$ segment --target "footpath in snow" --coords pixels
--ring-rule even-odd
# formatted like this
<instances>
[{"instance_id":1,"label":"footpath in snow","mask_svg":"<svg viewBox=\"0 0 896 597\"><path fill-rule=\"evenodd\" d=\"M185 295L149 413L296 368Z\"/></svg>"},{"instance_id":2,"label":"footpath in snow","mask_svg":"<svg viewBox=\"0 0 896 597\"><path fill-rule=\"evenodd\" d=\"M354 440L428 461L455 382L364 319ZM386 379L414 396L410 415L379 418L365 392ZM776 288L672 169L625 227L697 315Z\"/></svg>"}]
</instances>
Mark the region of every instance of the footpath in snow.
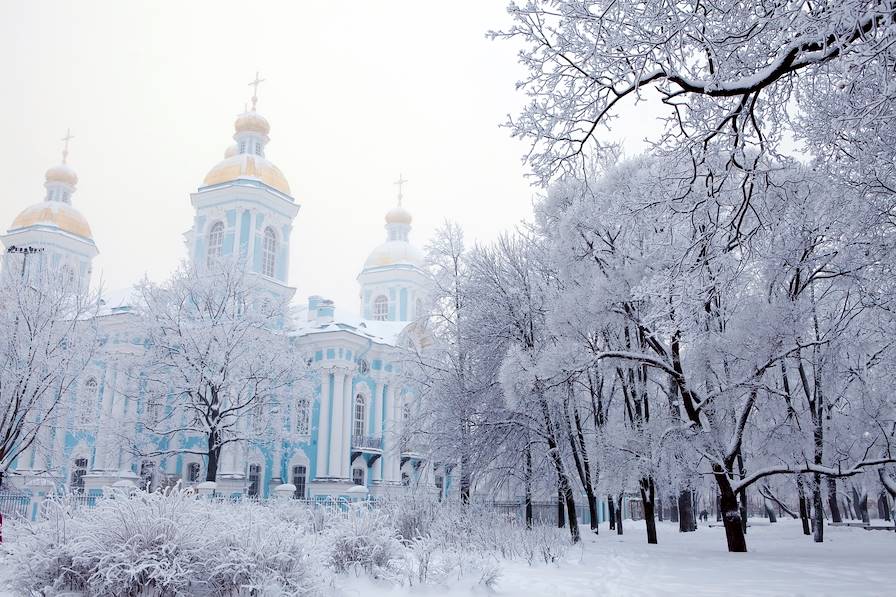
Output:
<instances>
[{"instance_id":1,"label":"footpath in snow","mask_svg":"<svg viewBox=\"0 0 896 597\"><path fill-rule=\"evenodd\" d=\"M896 532L826 527L824 544L817 544L802 534L799 522L788 520L769 525L766 521L752 521L747 537L749 554L731 554L725 551L724 529L703 526L693 533L678 533L676 524L658 523L659 545L646 545L644 524L626 520L624 536L612 535L604 524L598 537L586 532L581 547L572 548L563 561L555 565L528 566L525 562L500 562L501 575L492 594L509 597L624 596L828 596L896 596ZM374 586L367 582L348 582L343 594L367 597L425 595L487 595L488 591L471 579L450 587L421 589Z\"/></svg>"}]
</instances>

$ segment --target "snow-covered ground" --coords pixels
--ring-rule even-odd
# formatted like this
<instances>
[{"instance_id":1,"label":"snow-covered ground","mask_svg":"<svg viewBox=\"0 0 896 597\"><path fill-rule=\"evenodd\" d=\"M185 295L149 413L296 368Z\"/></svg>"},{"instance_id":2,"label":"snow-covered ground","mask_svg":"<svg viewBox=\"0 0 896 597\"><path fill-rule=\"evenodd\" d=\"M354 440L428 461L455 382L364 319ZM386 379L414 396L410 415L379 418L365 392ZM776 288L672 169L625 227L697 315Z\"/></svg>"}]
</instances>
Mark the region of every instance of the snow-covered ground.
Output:
<instances>
[{"instance_id":1,"label":"snow-covered ground","mask_svg":"<svg viewBox=\"0 0 896 597\"><path fill-rule=\"evenodd\" d=\"M827 527L825 544L816 544L802 534L798 522L787 520L771 526L764 521L752 521L748 536L749 554L730 554L725 551L723 529L702 526L696 533L680 534L672 523L659 523L659 544L651 547L645 543L643 523L625 522L625 535L610 534L605 525L597 537L587 533L582 545L570 550L561 562L553 565L537 564L531 567L524 561L499 561L500 576L491 593L477 578L453 579L447 587L397 587L366 578L342 576L334 589L335 596L396 597L448 595L548 596L555 597L587 595L630 596L674 595L702 596L729 595L883 596L895 594L893 574L896 569L896 532ZM6 571L0 550L0 581ZM10 597L14 595L0 588L0 597Z\"/></svg>"},{"instance_id":2,"label":"snow-covered ground","mask_svg":"<svg viewBox=\"0 0 896 597\"><path fill-rule=\"evenodd\" d=\"M521 597L557 597L586 595L621 596L685 595L689 596L748 595L771 596L873 596L896 595L896 532L827 527L824 544L816 544L802 534L799 523L789 520L770 525L765 521L752 521L747 535L749 554L730 554L725 552L724 529L702 527L694 533L677 533L677 525L658 523L659 545L646 545L643 523L625 522L625 535L610 534L604 525L599 536L587 535L582 546L571 550L560 564L528 566L525 562L501 562L501 575L494 589L495 595ZM343 587L345 594L369 597L394 597L416 595L481 595L489 593L473 579L458 582L453 588L387 588L359 580Z\"/></svg>"}]
</instances>

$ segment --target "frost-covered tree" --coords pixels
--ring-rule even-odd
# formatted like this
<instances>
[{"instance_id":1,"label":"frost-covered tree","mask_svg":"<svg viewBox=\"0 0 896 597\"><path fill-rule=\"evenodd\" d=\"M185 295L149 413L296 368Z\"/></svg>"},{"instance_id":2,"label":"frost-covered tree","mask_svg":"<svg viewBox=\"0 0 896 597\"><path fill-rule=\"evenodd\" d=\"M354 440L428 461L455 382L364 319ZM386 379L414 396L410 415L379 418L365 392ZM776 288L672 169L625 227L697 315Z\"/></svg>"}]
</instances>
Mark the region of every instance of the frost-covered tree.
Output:
<instances>
[{"instance_id":1,"label":"frost-covered tree","mask_svg":"<svg viewBox=\"0 0 896 597\"><path fill-rule=\"evenodd\" d=\"M889 153L886 143L892 132L893 61L896 54L892 42L896 5L890 0L846 0L758 3L724 0L712 3L621 0L533 0L509 5L512 24L492 37L516 40L521 47L520 60L529 72L518 85L532 100L509 125L515 135L533 143L529 159L534 170L545 182L561 171L584 164L578 159L605 147L600 131L610 129L622 103L631 103L649 94L658 96L666 107L665 130L657 141L659 148L685 152L697 165L713 154L725 155L725 167L747 173L758 165L751 152L775 152L792 119L808 113L816 127L808 137L836 144L838 153L847 153L853 147ZM829 146L812 150L828 151Z\"/></svg>"},{"instance_id":2,"label":"frost-covered tree","mask_svg":"<svg viewBox=\"0 0 896 597\"><path fill-rule=\"evenodd\" d=\"M145 394L142 425L153 439L134 447L144 455L157 456L180 453L200 454L206 458L206 480L215 481L223 448L239 443L263 441L268 431L276 427L277 408L290 397L308 391L303 386L307 370L304 359L294 347L286 326L286 305L266 289L238 263L220 263L209 269L198 270L190 265L183 265L163 285L144 281L139 287L141 298L140 313L146 345L139 382Z\"/></svg>"},{"instance_id":3,"label":"frost-covered tree","mask_svg":"<svg viewBox=\"0 0 896 597\"><path fill-rule=\"evenodd\" d=\"M96 350L98 339L95 316L99 303L96 296L50 267L40 266L37 254L10 252L4 256L3 269L0 279L0 411L0 485L13 462L31 448L50 449L49 445L41 445L41 430L49 430L61 424L59 407ZM31 465L20 463L19 469ZM43 464L35 461L35 469Z\"/></svg>"}]
</instances>

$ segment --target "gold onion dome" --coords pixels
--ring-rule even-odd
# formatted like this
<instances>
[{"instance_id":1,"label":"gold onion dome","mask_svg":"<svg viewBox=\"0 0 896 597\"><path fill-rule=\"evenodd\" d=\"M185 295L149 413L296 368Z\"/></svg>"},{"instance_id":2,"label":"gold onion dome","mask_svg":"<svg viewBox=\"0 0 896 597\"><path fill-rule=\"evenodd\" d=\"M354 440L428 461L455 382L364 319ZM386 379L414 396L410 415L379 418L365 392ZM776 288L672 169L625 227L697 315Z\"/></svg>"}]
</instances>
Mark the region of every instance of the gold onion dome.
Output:
<instances>
[{"instance_id":1,"label":"gold onion dome","mask_svg":"<svg viewBox=\"0 0 896 597\"><path fill-rule=\"evenodd\" d=\"M279 191L288 195L292 194L289 185L285 177L278 167L263 157L256 155L237 153L226 158L213 167L204 178L204 185L208 186L240 179L251 179L258 180Z\"/></svg>"},{"instance_id":2,"label":"gold onion dome","mask_svg":"<svg viewBox=\"0 0 896 597\"><path fill-rule=\"evenodd\" d=\"M44 226L54 228L92 241L92 233L88 223L81 213L71 205L58 201L44 201L27 208L18 215L13 222L10 231L33 226Z\"/></svg>"},{"instance_id":3,"label":"gold onion dome","mask_svg":"<svg viewBox=\"0 0 896 597\"><path fill-rule=\"evenodd\" d=\"M78 177L75 171L65 163L63 163L52 167L46 171L45 179L47 183L61 183L69 185L73 187L77 185L78 181Z\"/></svg>"},{"instance_id":4,"label":"gold onion dome","mask_svg":"<svg viewBox=\"0 0 896 597\"><path fill-rule=\"evenodd\" d=\"M376 247L370 254L364 264L364 269L400 265L411 265L420 268L424 265L424 256L418 248L406 241L400 240L389 240Z\"/></svg>"},{"instance_id":5,"label":"gold onion dome","mask_svg":"<svg viewBox=\"0 0 896 597\"><path fill-rule=\"evenodd\" d=\"M385 217L386 224L399 224L410 225L412 221L412 217L410 213L400 205L389 210Z\"/></svg>"},{"instance_id":6,"label":"gold onion dome","mask_svg":"<svg viewBox=\"0 0 896 597\"><path fill-rule=\"evenodd\" d=\"M270 131L270 123L254 109L243 113L238 116L234 124L237 133L248 132L252 132L267 136Z\"/></svg>"}]
</instances>

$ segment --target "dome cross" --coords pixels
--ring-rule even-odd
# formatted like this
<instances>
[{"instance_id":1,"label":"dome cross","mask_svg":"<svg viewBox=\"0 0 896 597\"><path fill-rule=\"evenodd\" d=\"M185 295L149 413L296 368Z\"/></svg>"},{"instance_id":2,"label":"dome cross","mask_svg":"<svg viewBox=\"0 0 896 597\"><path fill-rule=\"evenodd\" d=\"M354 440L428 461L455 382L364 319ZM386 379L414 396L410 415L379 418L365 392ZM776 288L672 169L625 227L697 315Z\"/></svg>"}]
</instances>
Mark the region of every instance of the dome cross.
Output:
<instances>
[{"instance_id":1,"label":"dome cross","mask_svg":"<svg viewBox=\"0 0 896 597\"><path fill-rule=\"evenodd\" d=\"M398 205L402 207L403 191L403 185L409 181L404 179L402 174L400 174L399 179L393 183L398 187Z\"/></svg>"},{"instance_id":2,"label":"dome cross","mask_svg":"<svg viewBox=\"0 0 896 597\"><path fill-rule=\"evenodd\" d=\"M252 106L252 111L256 111L257 97L257 93L258 87L260 83L265 82L265 79L260 79L258 70L256 72L255 79L248 85L253 87Z\"/></svg>"},{"instance_id":3,"label":"dome cross","mask_svg":"<svg viewBox=\"0 0 896 597\"><path fill-rule=\"evenodd\" d=\"M62 154L62 160L63 164L67 163L67 159L69 148L69 141L75 137L70 133L70 129L67 129L66 136L60 140L64 142L64 146Z\"/></svg>"}]
</instances>

